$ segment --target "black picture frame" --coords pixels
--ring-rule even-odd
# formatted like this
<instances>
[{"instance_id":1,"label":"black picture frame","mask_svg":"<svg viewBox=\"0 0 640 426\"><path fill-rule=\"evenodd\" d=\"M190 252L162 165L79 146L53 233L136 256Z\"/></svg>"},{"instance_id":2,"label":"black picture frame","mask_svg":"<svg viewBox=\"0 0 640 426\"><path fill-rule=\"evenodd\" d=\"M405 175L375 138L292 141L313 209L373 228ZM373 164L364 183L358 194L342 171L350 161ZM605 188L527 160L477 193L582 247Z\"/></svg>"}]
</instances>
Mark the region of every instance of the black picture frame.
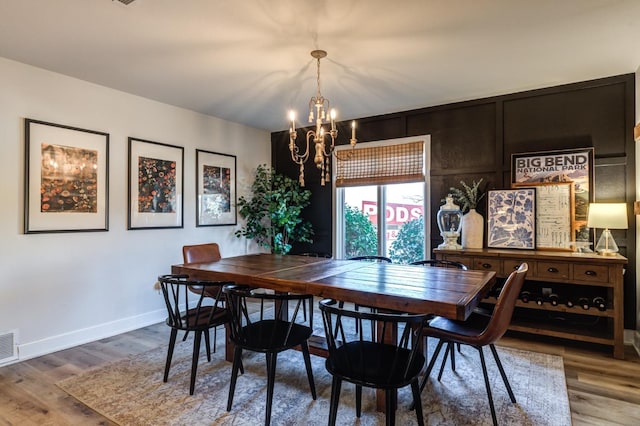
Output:
<instances>
[{"instance_id":1,"label":"black picture frame","mask_svg":"<svg viewBox=\"0 0 640 426\"><path fill-rule=\"evenodd\" d=\"M128 230L148 229L183 228L183 209L184 199L183 195L184 181L184 147L130 137L128 137Z\"/></svg>"},{"instance_id":2,"label":"black picture frame","mask_svg":"<svg viewBox=\"0 0 640 426\"><path fill-rule=\"evenodd\" d=\"M236 156L227 154L196 149L196 227L237 225L237 213L236 206L237 197Z\"/></svg>"},{"instance_id":3,"label":"black picture frame","mask_svg":"<svg viewBox=\"0 0 640 426\"><path fill-rule=\"evenodd\" d=\"M109 199L109 137L108 133L26 118L24 122L25 146L24 201L24 234L75 232L91 232L108 231Z\"/></svg>"}]
</instances>

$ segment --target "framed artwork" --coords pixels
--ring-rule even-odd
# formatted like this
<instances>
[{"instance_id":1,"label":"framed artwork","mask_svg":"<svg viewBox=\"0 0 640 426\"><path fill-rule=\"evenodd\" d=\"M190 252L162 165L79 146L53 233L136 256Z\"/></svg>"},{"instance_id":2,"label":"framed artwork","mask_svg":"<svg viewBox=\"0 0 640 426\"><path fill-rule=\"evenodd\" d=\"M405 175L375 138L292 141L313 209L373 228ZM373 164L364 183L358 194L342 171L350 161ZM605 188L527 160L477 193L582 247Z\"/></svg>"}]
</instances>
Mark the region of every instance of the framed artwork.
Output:
<instances>
[{"instance_id":1,"label":"framed artwork","mask_svg":"<svg viewBox=\"0 0 640 426\"><path fill-rule=\"evenodd\" d=\"M129 179L128 202L128 229L183 228L183 176L184 148L182 147L128 137L129 148L128 171Z\"/></svg>"},{"instance_id":2,"label":"framed artwork","mask_svg":"<svg viewBox=\"0 0 640 426\"><path fill-rule=\"evenodd\" d=\"M196 227L208 226L237 225L236 205L236 156L200 150L196 150Z\"/></svg>"},{"instance_id":3,"label":"framed artwork","mask_svg":"<svg viewBox=\"0 0 640 426\"><path fill-rule=\"evenodd\" d=\"M30 119L25 119L25 159L24 234L62 232L108 231L109 134L95 131Z\"/></svg>"},{"instance_id":4,"label":"framed artwork","mask_svg":"<svg viewBox=\"0 0 640 426\"><path fill-rule=\"evenodd\" d=\"M536 227L535 213L536 207L536 188L516 188L518 189L492 190L487 192L488 207L487 212L487 245L491 248L535 249Z\"/></svg>"},{"instance_id":5,"label":"framed artwork","mask_svg":"<svg viewBox=\"0 0 640 426\"><path fill-rule=\"evenodd\" d=\"M569 182L573 183L574 241L591 242L591 236L587 224L588 204L593 201L594 185L594 148L578 148L578 149L538 152L512 154L511 175L511 187L528 186L544 183L552 183Z\"/></svg>"},{"instance_id":6,"label":"framed artwork","mask_svg":"<svg viewBox=\"0 0 640 426\"><path fill-rule=\"evenodd\" d=\"M572 182L553 183L539 184L535 186L536 192L536 248L542 250L572 251L575 237L574 202L574 193L573 189L574 185Z\"/></svg>"}]
</instances>

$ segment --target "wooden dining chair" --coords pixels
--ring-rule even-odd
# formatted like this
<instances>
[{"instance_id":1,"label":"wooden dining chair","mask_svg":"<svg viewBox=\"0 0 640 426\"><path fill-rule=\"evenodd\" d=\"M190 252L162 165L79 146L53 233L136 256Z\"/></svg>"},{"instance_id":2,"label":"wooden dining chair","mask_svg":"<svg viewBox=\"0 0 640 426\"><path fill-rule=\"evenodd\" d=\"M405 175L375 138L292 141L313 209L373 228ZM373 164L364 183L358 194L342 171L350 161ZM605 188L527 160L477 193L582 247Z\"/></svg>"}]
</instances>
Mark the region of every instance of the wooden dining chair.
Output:
<instances>
[{"instance_id":1,"label":"wooden dining chair","mask_svg":"<svg viewBox=\"0 0 640 426\"><path fill-rule=\"evenodd\" d=\"M186 245L182 246L183 260L183 264L204 263L208 263L217 261L221 259L219 247L218 243L202 243L204 244ZM216 350L217 330L215 327L213 330L214 335L213 340L214 342L213 349L214 354ZM183 337L183 341L185 341L189 335L189 331L186 331ZM214 299L215 295L213 295Z\"/></svg>"},{"instance_id":2,"label":"wooden dining chair","mask_svg":"<svg viewBox=\"0 0 640 426\"><path fill-rule=\"evenodd\" d=\"M453 350L452 343L458 343L471 346L478 350L492 417L493 424L497 426L497 419L483 351L484 346L489 346L512 403L517 403L494 344L498 340L504 335L510 323L517 299L525 279L528 269L527 263L522 263L519 268L510 274L504 285L491 315L487 316L473 313L466 321L456 321L438 316L431 320L424 330L424 335L439 338L440 340L430 361L426 372L420 385L420 392L424 389L442 346L447 342L447 348L445 352L438 377L439 382L447 359L447 352Z\"/></svg>"},{"instance_id":3,"label":"wooden dining chair","mask_svg":"<svg viewBox=\"0 0 640 426\"><path fill-rule=\"evenodd\" d=\"M267 368L267 400L265 410L265 425L270 425L277 358L278 353L297 347L301 348L313 400L316 400L316 390L312 371L308 341L313 332L313 296L278 292L272 292L240 285L230 285L223 288L227 300L230 319L231 339L235 345L234 355L227 407L227 411L231 411L238 371L241 367L243 350L265 353ZM306 304L309 312L308 320L300 320L300 314L302 304ZM255 306L259 306L256 312Z\"/></svg>"},{"instance_id":4,"label":"wooden dining chair","mask_svg":"<svg viewBox=\"0 0 640 426\"><path fill-rule=\"evenodd\" d=\"M335 300L326 299L318 303L322 314L328 349L328 355L325 365L328 372L333 376L328 425L335 425L342 383L346 381L356 385L356 417L361 418L362 398L362 387L366 387L385 390L386 425L395 425L395 414L397 402L397 390L410 384L418 423L424 425L419 387L419 375L424 365L425 359L419 347L423 338L422 334L429 316L400 313L384 313L350 310L340 306ZM354 334L351 319L360 325ZM349 317L349 322L344 321Z\"/></svg>"},{"instance_id":5,"label":"wooden dining chair","mask_svg":"<svg viewBox=\"0 0 640 426\"><path fill-rule=\"evenodd\" d=\"M208 361L211 361L209 330L218 326L229 322L229 316L227 310L222 302L222 287L231 282L217 282L189 280L188 275L161 275L158 279L168 313L166 323L171 329L163 380L167 382L177 335L178 331L195 332L193 348L190 387L190 395L194 394L195 381L202 335L204 334Z\"/></svg>"},{"instance_id":6,"label":"wooden dining chair","mask_svg":"<svg viewBox=\"0 0 640 426\"><path fill-rule=\"evenodd\" d=\"M221 259L219 247L218 243L203 243L205 244L188 245L184 245L182 249L183 255L183 261L185 264L198 263L208 263L217 261Z\"/></svg>"}]
</instances>

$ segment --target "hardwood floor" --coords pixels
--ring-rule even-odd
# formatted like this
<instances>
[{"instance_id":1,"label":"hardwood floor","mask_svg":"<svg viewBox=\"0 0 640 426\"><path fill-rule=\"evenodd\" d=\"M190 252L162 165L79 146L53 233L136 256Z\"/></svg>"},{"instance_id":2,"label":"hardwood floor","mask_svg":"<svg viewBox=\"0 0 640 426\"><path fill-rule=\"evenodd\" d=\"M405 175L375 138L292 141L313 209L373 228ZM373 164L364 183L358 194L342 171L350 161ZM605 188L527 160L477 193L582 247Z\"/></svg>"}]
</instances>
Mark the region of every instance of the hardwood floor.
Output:
<instances>
[{"instance_id":1,"label":"hardwood floor","mask_svg":"<svg viewBox=\"0 0 640 426\"><path fill-rule=\"evenodd\" d=\"M163 323L0 368L0 425L112 425L113 423L78 402L57 387L56 382L77 373L167 344L168 340L168 328ZM559 355L563 357L573 420L573 425L640 425L640 359L633 348L626 347L626 360L614 360L607 350L600 351L593 347L585 348L532 340L530 335L525 340L515 336L506 336L500 341L500 345Z\"/></svg>"}]
</instances>

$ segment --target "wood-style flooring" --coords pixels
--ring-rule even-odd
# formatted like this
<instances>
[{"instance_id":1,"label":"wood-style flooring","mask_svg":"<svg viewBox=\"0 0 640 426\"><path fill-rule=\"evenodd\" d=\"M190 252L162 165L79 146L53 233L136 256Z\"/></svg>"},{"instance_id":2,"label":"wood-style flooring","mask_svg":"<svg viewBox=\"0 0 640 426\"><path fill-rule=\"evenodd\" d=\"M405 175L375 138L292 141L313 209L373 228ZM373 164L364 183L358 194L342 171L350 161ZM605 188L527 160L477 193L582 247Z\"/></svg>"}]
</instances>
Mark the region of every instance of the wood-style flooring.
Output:
<instances>
[{"instance_id":1,"label":"wood-style flooring","mask_svg":"<svg viewBox=\"0 0 640 426\"><path fill-rule=\"evenodd\" d=\"M75 400L57 387L54 383L74 374L167 344L168 340L168 328L162 323L134 331L0 368L0 425L113 425L110 421ZM530 335L525 339L507 335L500 341L500 345L559 355L563 357L570 401L573 425L640 425L640 358L633 348L626 346L626 360L614 360L608 350L570 346L565 344L534 341ZM220 350L216 356L222 355Z\"/></svg>"}]
</instances>

